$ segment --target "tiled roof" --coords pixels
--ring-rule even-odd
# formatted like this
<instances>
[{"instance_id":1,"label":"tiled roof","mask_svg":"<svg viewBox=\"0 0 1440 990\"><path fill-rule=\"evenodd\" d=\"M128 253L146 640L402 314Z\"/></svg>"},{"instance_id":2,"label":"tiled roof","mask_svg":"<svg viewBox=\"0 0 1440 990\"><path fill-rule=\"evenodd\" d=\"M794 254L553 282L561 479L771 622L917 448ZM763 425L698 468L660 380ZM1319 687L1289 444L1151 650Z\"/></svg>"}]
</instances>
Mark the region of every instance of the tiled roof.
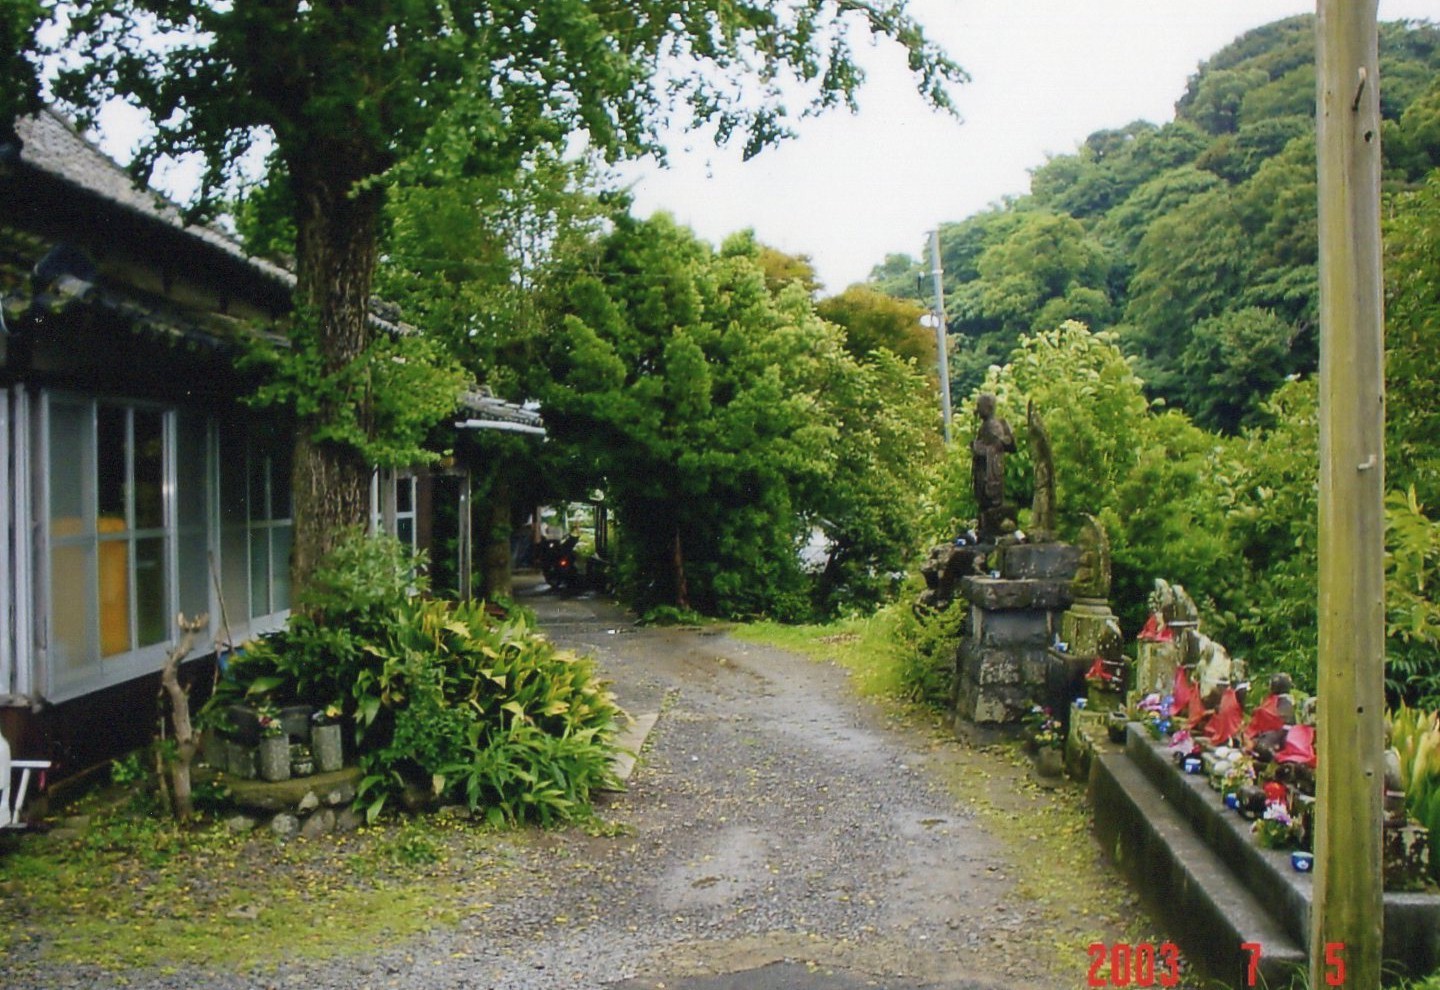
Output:
<instances>
[{"instance_id":1,"label":"tiled roof","mask_svg":"<svg viewBox=\"0 0 1440 990\"><path fill-rule=\"evenodd\" d=\"M46 108L36 115L17 119L14 128L24 145L18 160L31 168L53 176L138 215L157 220L243 262L258 273L293 289L297 281L293 273L271 262L248 255L236 239L215 227L187 223L178 207L153 190L137 184L128 172L77 131L74 124L53 108ZM399 319L398 307L374 298L369 316L371 325L385 332L400 335L414 330Z\"/></svg>"},{"instance_id":2,"label":"tiled roof","mask_svg":"<svg viewBox=\"0 0 1440 990\"><path fill-rule=\"evenodd\" d=\"M213 227L186 223L179 208L156 192L137 184L130 174L79 133L73 124L52 108L46 108L36 115L18 119L14 129L23 142L20 161L39 171L52 175L130 211L162 222L204 242L214 248L243 261L258 272L292 287L296 281L292 273L268 261L249 256L235 239Z\"/></svg>"},{"instance_id":3,"label":"tiled roof","mask_svg":"<svg viewBox=\"0 0 1440 990\"><path fill-rule=\"evenodd\" d=\"M484 387L473 387L461 393L460 404L462 409L486 420L514 423L534 427L543 426L542 416L538 410L497 398Z\"/></svg>"}]
</instances>

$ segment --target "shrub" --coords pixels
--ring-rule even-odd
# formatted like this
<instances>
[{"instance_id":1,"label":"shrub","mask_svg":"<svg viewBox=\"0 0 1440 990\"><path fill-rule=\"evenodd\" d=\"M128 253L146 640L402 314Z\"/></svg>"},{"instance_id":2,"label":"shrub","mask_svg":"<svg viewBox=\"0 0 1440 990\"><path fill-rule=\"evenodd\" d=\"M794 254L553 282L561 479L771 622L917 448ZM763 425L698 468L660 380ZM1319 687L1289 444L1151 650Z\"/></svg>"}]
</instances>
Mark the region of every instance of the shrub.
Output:
<instances>
[{"instance_id":1,"label":"shrub","mask_svg":"<svg viewBox=\"0 0 1440 990\"><path fill-rule=\"evenodd\" d=\"M968 611L968 604L959 597L942 610L924 610L898 604L892 607L895 617L895 638L899 655L901 683L908 699L940 708L951 705L955 685L956 661L961 635L961 628Z\"/></svg>"},{"instance_id":2,"label":"shrub","mask_svg":"<svg viewBox=\"0 0 1440 990\"><path fill-rule=\"evenodd\" d=\"M1403 705L1386 715L1391 746L1398 754L1407 812L1429 830L1431 876L1440 880L1440 713L1413 709Z\"/></svg>"},{"instance_id":3,"label":"shrub","mask_svg":"<svg viewBox=\"0 0 1440 990\"><path fill-rule=\"evenodd\" d=\"M485 810L492 822L559 821L584 812L593 790L609 781L615 719L620 713L591 661L556 649L535 630L532 616L523 610L425 599L411 592L420 581L413 561L395 540L354 537L342 543L320 568L287 629L249 644L236 659L206 710L211 714L234 701L303 703L319 709L337 703L352 723L363 776L358 802L372 821L396 796L421 794L431 801L457 800Z\"/></svg>"}]
</instances>

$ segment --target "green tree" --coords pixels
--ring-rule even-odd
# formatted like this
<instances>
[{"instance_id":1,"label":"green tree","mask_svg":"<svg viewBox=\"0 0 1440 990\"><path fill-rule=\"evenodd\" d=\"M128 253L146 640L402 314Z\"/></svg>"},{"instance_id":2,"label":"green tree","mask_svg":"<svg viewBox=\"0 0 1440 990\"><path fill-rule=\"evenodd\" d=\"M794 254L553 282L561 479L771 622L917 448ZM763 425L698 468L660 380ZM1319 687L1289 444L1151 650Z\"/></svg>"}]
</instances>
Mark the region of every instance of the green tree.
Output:
<instances>
[{"instance_id":1,"label":"green tree","mask_svg":"<svg viewBox=\"0 0 1440 990\"><path fill-rule=\"evenodd\" d=\"M1194 421L1203 427L1233 434L1243 425L1257 425L1265 399L1290 373L1290 358L1298 329L1269 310L1250 307L1227 311L1196 323L1179 363L1180 375L1176 396Z\"/></svg>"},{"instance_id":2,"label":"green tree","mask_svg":"<svg viewBox=\"0 0 1440 990\"><path fill-rule=\"evenodd\" d=\"M937 353L934 330L921 326L920 320L927 310L917 303L889 296L863 284L849 287L844 292L820 300L816 307L818 315L844 329L847 350L861 360L882 349L914 362L917 367L926 371L936 367Z\"/></svg>"},{"instance_id":3,"label":"green tree","mask_svg":"<svg viewBox=\"0 0 1440 990\"><path fill-rule=\"evenodd\" d=\"M1054 329L1025 336L1004 365L992 369L981 389L997 395L1002 414L1017 426L1018 455L1007 459L1007 496L1023 507L1030 500L1030 438L1023 426L1027 404L1033 401L1046 422L1054 455L1058 523L1062 538L1074 538L1087 514L1098 515L1109 531L1114 557L1114 598L1128 630L1138 628L1150 584L1157 575L1177 580L1201 594L1218 592L1216 581L1226 549L1211 480L1216 474L1217 441L1176 412L1156 413L1145 396L1144 385L1109 333L1093 333L1077 322L1068 322ZM950 537L975 515L969 482L969 448L960 443L950 449L926 523L936 537ZM1029 523L1022 508L1021 529Z\"/></svg>"},{"instance_id":4,"label":"green tree","mask_svg":"<svg viewBox=\"0 0 1440 990\"><path fill-rule=\"evenodd\" d=\"M551 343L548 364L555 384L542 395L554 441L582 452L586 473L605 489L622 528L620 574L623 589L642 605L677 604L711 613L804 617L812 608L812 585L796 552L818 526L837 550L819 593L825 607L872 598L912 545L918 484L910 484L936 423L924 378L882 349L862 363L846 350L841 329L819 317L805 287L795 282L769 288L759 246L749 237L730 238L718 254L664 214L645 221L619 216L586 274L572 281L566 296L567 312Z\"/></svg>"},{"instance_id":5,"label":"green tree","mask_svg":"<svg viewBox=\"0 0 1440 990\"><path fill-rule=\"evenodd\" d=\"M40 106L36 59L36 33L43 20L43 7L40 0L0 0L0 144L12 133L13 122L17 116L35 111Z\"/></svg>"},{"instance_id":6,"label":"green tree","mask_svg":"<svg viewBox=\"0 0 1440 990\"><path fill-rule=\"evenodd\" d=\"M422 160L437 183L462 175L514 170L530 151L582 131L594 147L613 157L655 148L657 123L676 99L685 102L696 125L712 125L720 142L741 136L747 156L789 134L793 83L811 110L850 102L862 78L847 42L853 27L899 41L927 99L948 107L947 86L964 74L931 44L897 0L860 5L834 0L686 4L650 0L621 4L557 0L522 5L463 2L434 4L379 0L361 9L331 0L284 4L154 0L99 0L67 9L69 62L56 91L76 105L93 106L113 95L124 95L149 111L157 132L137 161L145 169L162 153L200 152L206 163L198 206L215 201L247 149L263 137L271 139L293 204L298 286L293 351L313 404L301 415L295 460L295 577L301 585L337 533L366 517L368 475L362 443L377 430L369 374L354 371L376 342L369 311L386 188L380 178L398 162Z\"/></svg>"}]
</instances>

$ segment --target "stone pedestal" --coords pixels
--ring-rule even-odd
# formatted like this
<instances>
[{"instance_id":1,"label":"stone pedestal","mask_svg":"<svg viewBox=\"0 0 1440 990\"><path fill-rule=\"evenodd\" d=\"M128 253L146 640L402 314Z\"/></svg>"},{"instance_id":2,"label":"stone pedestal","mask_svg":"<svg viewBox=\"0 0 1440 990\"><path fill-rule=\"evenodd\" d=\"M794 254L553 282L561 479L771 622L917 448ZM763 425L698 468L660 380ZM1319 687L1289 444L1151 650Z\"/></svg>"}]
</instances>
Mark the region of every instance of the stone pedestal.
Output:
<instances>
[{"instance_id":1,"label":"stone pedestal","mask_svg":"<svg viewBox=\"0 0 1440 990\"><path fill-rule=\"evenodd\" d=\"M960 717L975 724L992 728L1017 724L1034 703L1047 704L1060 713L1068 702L1064 689L1071 675L1065 660L1056 661L1050 648L1059 628L1061 614L1071 604L1070 579L1078 562L1079 550L1063 543L1006 546L1001 555L1001 577L971 576L961 579L961 590L970 605L968 628L957 655L957 710Z\"/></svg>"},{"instance_id":2,"label":"stone pedestal","mask_svg":"<svg viewBox=\"0 0 1440 990\"><path fill-rule=\"evenodd\" d=\"M1100 639L1108 621L1114 619L1114 613L1104 599L1078 598L1062 616L1060 638L1066 645L1069 653L1082 657L1094 658L1099 653Z\"/></svg>"},{"instance_id":3,"label":"stone pedestal","mask_svg":"<svg viewBox=\"0 0 1440 990\"><path fill-rule=\"evenodd\" d=\"M1175 673L1183 659L1180 645L1175 641L1158 642L1143 640L1138 643L1138 658L1136 672L1135 690L1141 697L1153 693L1163 696L1171 694L1175 681Z\"/></svg>"},{"instance_id":4,"label":"stone pedestal","mask_svg":"<svg viewBox=\"0 0 1440 990\"><path fill-rule=\"evenodd\" d=\"M257 758L259 774L264 781L275 782L290 779L291 773L290 744L284 735L260 738L257 750Z\"/></svg>"}]
</instances>

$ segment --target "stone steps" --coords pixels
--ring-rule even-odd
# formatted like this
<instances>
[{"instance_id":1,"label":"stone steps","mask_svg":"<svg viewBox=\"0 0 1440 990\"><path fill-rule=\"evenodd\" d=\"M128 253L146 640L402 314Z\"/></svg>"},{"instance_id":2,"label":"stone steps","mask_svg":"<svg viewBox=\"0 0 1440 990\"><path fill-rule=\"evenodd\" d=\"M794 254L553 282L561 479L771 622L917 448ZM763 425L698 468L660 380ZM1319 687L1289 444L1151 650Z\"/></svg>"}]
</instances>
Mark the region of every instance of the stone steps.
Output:
<instances>
[{"instance_id":1,"label":"stone steps","mask_svg":"<svg viewBox=\"0 0 1440 990\"><path fill-rule=\"evenodd\" d=\"M1137 763L1124 753L1097 753L1092 762L1090 784L1097 833L1103 846L1136 885L1188 960L1206 974L1233 988L1256 986L1283 988L1296 983L1306 961L1305 952L1232 871L1229 864L1198 834L1186 817L1160 791ZM1242 947L1247 943L1261 945L1257 979L1250 980L1251 953Z\"/></svg>"},{"instance_id":2,"label":"stone steps","mask_svg":"<svg viewBox=\"0 0 1440 990\"><path fill-rule=\"evenodd\" d=\"M1313 888L1312 876L1294 871L1287 852L1262 849L1252 840L1249 823L1229 809L1203 776L1180 773L1165 748L1135 725L1130 726L1124 753L1098 754L1092 763L1091 786L1097 831L1103 844L1142 888L1158 887L1159 902L1152 905L1176 934L1183 949L1222 980L1249 957L1225 958L1225 948L1238 949L1237 935L1248 930L1256 935L1238 940L1262 943L1262 971L1275 987L1306 962ZM1386 893L1384 956L1388 967L1424 974L1440 966L1440 896L1426 893ZM1187 929L1210 934L1187 938ZM1273 959L1276 969L1272 976L1267 970Z\"/></svg>"}]
</instances>

